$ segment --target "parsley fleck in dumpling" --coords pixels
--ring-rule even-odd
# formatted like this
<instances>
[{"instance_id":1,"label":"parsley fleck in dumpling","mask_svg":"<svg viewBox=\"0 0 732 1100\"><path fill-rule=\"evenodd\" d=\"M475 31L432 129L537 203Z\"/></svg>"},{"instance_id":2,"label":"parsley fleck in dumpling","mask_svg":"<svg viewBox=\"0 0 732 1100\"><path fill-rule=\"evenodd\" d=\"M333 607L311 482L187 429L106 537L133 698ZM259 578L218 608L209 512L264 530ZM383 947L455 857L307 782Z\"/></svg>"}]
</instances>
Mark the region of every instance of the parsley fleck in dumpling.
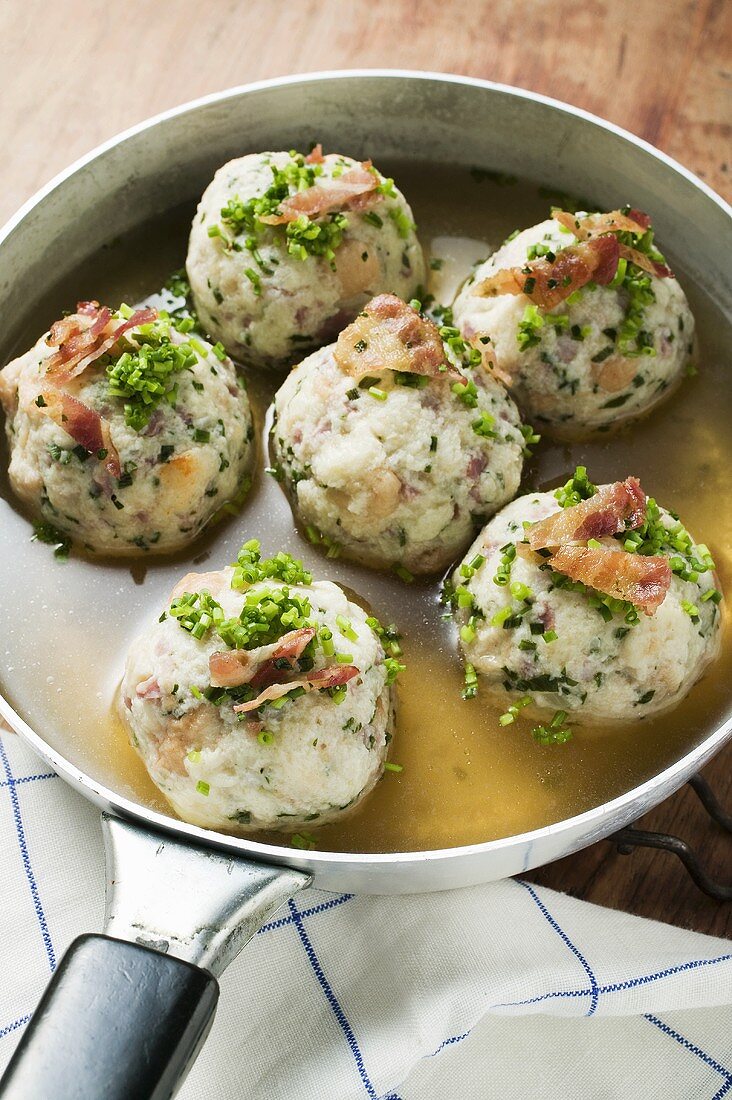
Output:
<instances>
[{"instance_id":1,"label":"parsley fleck in dumpling","mask_svg":"<svg viewBox=\"0 0 732 1100\"><path fill-rule=\"evenodd\" d=\"M307 157L291 151L250 154L223 165L201 198L190 236L187 267L194 304L204 327L237 358L259 367L281 366L297 359L299 353L330 341L368 299L383 290L409 297L424 280L424 261L409 206L391 179L384 178L370 162L361 163L337 154L323 155L319 145Z\"/></svg>"},{"instance_id":2,"label":"parsley fleck in dumpling","mask_svg":"<svg viewBox=\"0 0 732 1100\"><path fill-rule=\"evenodd\" d=\"M402 666L384 651L400 654L395 635L355 604L333 582L313 580L298 561L283 553L262 561L257 540L244 544L235 566L206 574L187 574L174 589L168 609L130 646L123 683L121 708L133 742L152 778L182 819L197 825L243 833L258 829L285 829L334 821L354 806L372 789L383 772L393 721L393 683Z\"/></svg>"},{"instance_id":3,"label":"parsley fleck in dumpling","mask_svg":"<svg viewBox=\"0 0 732 1100\"><path fill-rule=\"evenodd\" d=\"M96 552L117 555L172 551L189 544L224 503L245 493L252 459L252 422L247 395L221 345L212 346L189 333L190 321L176 322L151 307L134 311L124 305L116 313L96 302L80 302L75 313L56 322L34 347L0 371L0 402L4 405L11 457L8 477L16 494L45 525Z\"/></svg>"},{"instance_id":4,"label":"parsley fleck in dumpling","mask_svg":"<svg viewBox=\"0 0 732 1100\"><path fill-rule=\"evenodd\" d=\"M429 573L445 568L468 544L476 527L514 495L521 477L525 439L517 410L502 386L480 365L480 355L467 348L455 328L437 325L393 295L379 295L340 335L337 343L312 354L290 374L276 395L273 449L278 465L275 469L287 487L294 509L313 541L324 541L332 555L342 552L371 566L395 567L400 573Z\"/></svg>"},{"instance_id":5,"label":"parsley fleck in dumpling","mask_svg":"<svg viewBox=\"0 0 732 1100\"><path fill-rule=\"evenodd\" d=\"M552 219L517 234L480 266L459 292L454 304L455 324L500 368L521 410L541 431L558 438L573 438L610 427L645 413L665 396L682 375L693 351L694 321L684 292L654 245L650 218L641 212L630 208L605 214L571 214L555 209Z\"/></svg>"},{"instance_id":6,"label":"parsley fleck in dumpling","mask_svg":"<svg viewBox=\"0 0 732 1100\"><path fill-rule=\"evenodd\" d=\"M533 493L517 498L490 521L454 574L447 592L460 628L460 643L466 663L466 696L485 691L509 707L500 720L509 725L524 707L546 720L533 731L541 743L567 740L567 716L596 721L635 721L676 705L687 693L719 651L721 616L714 564L706 546L695 542L680 522L645 494L636 478L597 487L588 482L585 468L578 467L573 478L557 492Z\"/></svg>"}]
</instances>

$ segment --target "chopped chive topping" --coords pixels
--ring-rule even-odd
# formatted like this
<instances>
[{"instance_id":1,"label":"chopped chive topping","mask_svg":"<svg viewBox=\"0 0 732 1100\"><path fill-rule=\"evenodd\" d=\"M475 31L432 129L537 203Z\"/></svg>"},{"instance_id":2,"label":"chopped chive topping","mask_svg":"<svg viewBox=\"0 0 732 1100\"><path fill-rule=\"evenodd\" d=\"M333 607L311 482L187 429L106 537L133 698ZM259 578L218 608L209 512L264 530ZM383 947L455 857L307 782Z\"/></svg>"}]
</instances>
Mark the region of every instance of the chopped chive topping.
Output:
<instances>
[{"instance_id":1,"label":"chopped chive topping","mask_svg":"<svg viewBox=\"0 0 732 1100\"><path fill-rule=\"evenodd\" d=\"M196 785L197 792L204 796L208 796L210 792L210 784L202 780L199 780Z\"/></svg>"},{"instance_id":2,"label":"chopped chive topping","mask_svg":"<svg viewBox=\"0 0 732 1100\"><path fill-rule=\"evenodd\" d=\"M479 436L485 438L498 438L498 432L494 430L495 419L491 414L483 410L480 414L479 418L473 421L471 425L473 431Z\"/></svg>"},{"instance_id":3,"label":"chopped chive topping","mask_svg":"<svg viewBox=\"0 0 732 1100\"><path fill-rule=\"evenodd\" d=\"M262 559L259 540L251 539L244 543L238 554L231 583L232 589L239 589L270 578L279 580L287 584L309 586L312 582L312 575L303 568L302 562L281 551L270 558Z\"/></svg>"},{"instance_id":4,"label":"chopped chive topping","mask_svg":"<svg viewBox=\"0 0 732 1100\"><path fill-rule=\"evenodd\" d=\"M401 773L403 770L403 765L396 764L391 762L384 762L384 770L396 773Z\"/></svg>"},{"instance_id":5,"label":"chopped chive topping","mask_svg":"<svg viewBox=\"0 0 732 1100\"><path fill-rule=\"evenodd\" d=\"M307 833L296 833L291 838L291 845L296 848L303 850L313 850L316 846L316 842L312 835Z\"/></svg>"},{"instance_id":6,"label":"chopped chive topping","mask_svg":"<svg viewBox=\"0 0 732 1100\"><path fill-rule=\"evenodd\" d=\"M593 496L597 491L597 487L588 480L586 466L577 466L573 476L560 488L555 491L554 496L563 508L571 507Z\"/></svg>"},{"instance_id":7,"label":"chopped chive topping","mask_svg":"<svg viewBox=\"0 0 732 1100\"><path fill-rule=\"evenodd\" d=\"M456 382L452 384L451 389L454 394L469 408L476 408L478 401L478 391L472 379L469 379L464 382Z\"/></svg>"},{"instance_id":8,"label":"chopped chive topping","mask_svg":"<svg viewBox=\"0 0 732 1100\"><path fill-rule=\"evenodd\" d=\"M283 241L289 254L304 261L311 257L323 257L334 268L336 251L341 244L348 221L343 212L328 213L315 220L303 214L289 223L273 226L268 225L261 219L279 212L281 203L291 195L311 188L324 173L323 165L307 163L302 154L291 151L289 161L281 168L271 165L272 181L263 194L243 202L237 197L232 197L220 213L222 225L209 228L209 236L222 238L223 247L239 251L246 249L264 274L270 271L258 249L258 243L264 234ZM259 278L251 267L245 274L251 279L250 272Z\"/></svg>"},{"instance_id":9,"label":"chopped chive topping","mask_svg":"<svg viewBox=\"0 0 732 1100\"><path fill-rule=\"evenodd\" d=\"M67 560L72 546L72 541L68 536L46 521L39 521L33 524L34 533L30 541L37 541L54 546L54 557L61 561Z\"/></svg>"},{"instance_id":10,"label":"chopped chive topping","mask_svg":"<svg viewBox=\"0 0 732 1100\"><path fill-rule=\"evenodd\" d=\"M472 664L466 663L464 673L464 687L462 692L462 696L465 700L473 698L477 695L478 684L476 671Z\"/></svg>"},{"instance_id":11,"label":"chopped chive topping","mask_svg":"<svg viewBox=\"0 0 732 1100\"><path fill-rule=\"evenodd\" d=\"M402 653L400 643L401 636L398 632L394 623L385 628L375 616L369 616L366 620L367 625L374 631L381 641L385 651L390 657L399 657Z\"/></svg>"},{"instance_id":12,"label":"chopped chive topping","mask_svg":"<svg viewBox=\"0 0 732 1100\"><path fill-rule=\"evenodd\" d=\"M251 268L245 268L244 274L251 283L256 296L261 296L262 292L262 287L261 278L259 274Z\"/></svg>"},{"instance_id":13,"label":"chopped chive topping","mask_svg":"<svg viewBox=\"0 0 732 1100\"><path fill-rule=\"evenodd\" d=\"M525 351L540 343L541 337L540 333L546 321L535 304L528 304L525 309L517 330L517 338L520 350Z\"/></svg>"},{"instance_id":14,"label":"chopped chive topping","mask_svg":"<svg viewBox=\"0 0 732 1100\"><path fill-rule=\"evenodd\" d=\"M194 366L197 354L206 355L208 350L196 340L197 349L191 341L176 344L171 341L171 320L165 316L121 336L121 342L127 349L115 357L104 355L101 360L105 365L108 394L124 401L125 423L138 433L149 421L155 408L163 401L173 404L176 399L175 375Z\"/></svg>"},{"instance_id":15,"label":"chopped chive topping","mask_svg":"<svg viewBox=\"0 0 732 1100\"><path fill-rule=\"evenodd\" d=\"M539 744L545 745L566 743L572 736L571 730L565 726L568 716L567 711L557 710L548 725L540 725L532 729L532 735Z\"/></svg>"},{"instance_id":16,"label":"chopped chive topping","mask_svg":"<svg viewBox=\"0 0 732 1100\"><path fill-rule=\"evenodd\" d=\"M358 637L357 633L353 629L351 622L342 615L336 615L336 623L344 637L351 641L357 641Z\"/></svg>"},{"instance_id":17,"label":"chopped chive topping","mask_svg":"<svg viewBox=\"0 0 732 1100\"><path fill-rule=\"evenodd\" d=\"M504 587L508 585L510 577L511 567L517 553L515 544L510 543L500 548L501 556L499 565L493 579L494 584L500 587Z\"/></svg>"},{"instance_id":18,"label":"chopped chive topping","mask_svg":"<svg viewBox=\"0 0 732 1100\"><path fill-rule=\"evenodd\" d=\"M519 715L520 710L532 704L532 698L525 696L508 707L506 712L499 716L499 722L503 727L513 723Z\"/></svg>"}]
</instances>

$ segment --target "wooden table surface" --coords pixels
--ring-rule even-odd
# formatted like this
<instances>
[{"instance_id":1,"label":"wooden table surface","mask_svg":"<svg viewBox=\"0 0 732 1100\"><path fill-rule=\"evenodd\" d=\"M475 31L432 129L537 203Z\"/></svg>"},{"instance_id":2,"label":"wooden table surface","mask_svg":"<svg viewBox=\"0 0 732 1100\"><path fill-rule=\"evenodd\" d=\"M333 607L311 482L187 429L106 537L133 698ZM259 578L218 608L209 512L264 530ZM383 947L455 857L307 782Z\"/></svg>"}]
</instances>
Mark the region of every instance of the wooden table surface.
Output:
<instances>
[{"instance_id":1,"label":"wooden table surface","mask_svg":"<svg viewBox=\"0 0 732 1100\"><path fill-rule=\"evenodd\" d=\"M200 95L250 81L289 73L356 67L413 68L455 72L526 87L588 109L636 133L677 158L726 197L732 197L732 10L726 0L459 0L212 0L129 1L115 8L87 0L0 0L0 147L3 153L0 223L52 175L103 140L150 115ZM594 901L717 935L732 935L732 906L712 902L699 893L673 855L640 851L624 857L605 841L531 875L534 880ZM732 841L711 823L688 788L642 819L642 827L678 833L690 840L717 877L732 877ZM705 771L722 800L732 805L732 744Z\"/></svg>"}]
</instances>

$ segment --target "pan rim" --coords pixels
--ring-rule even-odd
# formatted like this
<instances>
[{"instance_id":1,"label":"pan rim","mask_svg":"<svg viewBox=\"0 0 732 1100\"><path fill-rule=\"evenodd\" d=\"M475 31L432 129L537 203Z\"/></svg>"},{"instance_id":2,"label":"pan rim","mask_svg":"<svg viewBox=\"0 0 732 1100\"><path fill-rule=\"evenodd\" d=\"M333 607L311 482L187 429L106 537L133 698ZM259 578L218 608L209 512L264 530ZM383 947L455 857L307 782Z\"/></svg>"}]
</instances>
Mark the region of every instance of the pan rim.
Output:
<instances>
[{"instance_id":1,"label":"pan rim","mask_svg":"<svg viewBox=\"0 0 732 1100\"><path fill-rule=\"evenodd\" d=\"M645 811L660 800L652 797L662 790L667 797L732 737L732 715L685 755L639 785L609 801L571 817L534 830L469 845L419 851L376 853L304 851L229 835L195 826L119 795L92 778L51 747L0 694L0 715L59 775L98 806L161 831L185 836L192 841L254 858L314 872L358 861L359 865L376 866L432 863L526 846L541 838L583 834L578 845L600 838L634 816L623 812L638 804ZM258 91L294 85L360 78L379 80L402 79L463 85L547 106L560 113L580 119L635 146L692 185L731 219L732 207L706 183L679 162L631 132L581 108L529 90L469 76L434 71L384 68L357 68L295 74L248 83L205 95L158 113L126 129L87 152L37 190L0 229L0 246L32 212L67 180L108 151L159 124L204 107Z\"/></svg>"}]
</instances>

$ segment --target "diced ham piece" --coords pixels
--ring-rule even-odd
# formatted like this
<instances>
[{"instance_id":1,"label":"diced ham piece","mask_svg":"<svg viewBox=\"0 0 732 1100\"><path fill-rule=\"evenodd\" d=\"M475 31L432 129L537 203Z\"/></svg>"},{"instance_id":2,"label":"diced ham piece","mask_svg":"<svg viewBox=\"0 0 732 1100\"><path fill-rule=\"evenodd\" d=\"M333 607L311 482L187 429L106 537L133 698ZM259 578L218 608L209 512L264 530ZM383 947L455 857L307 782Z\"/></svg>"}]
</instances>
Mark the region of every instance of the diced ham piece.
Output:
<instances>
[{"instance_id":1,"label":"diced ham piece","mask_svg":"<svg viewBox=\"0 0 732 1100\"><path fill-rule=\"evenodd\" d=\"M41 396L45 404L40 408L40 412L46 415L67 432L76 443L80 445L91 454L96 455L102 450L107 451L103 461L109 473L116 478L121 477L121 467L119 455L111 439L110 426L95 410L71 395L61 390L47 388Z\"/></svg>"},{"instance_id":2,"label":"diced ham piece","mask_svg":"<svg viewBox=\"0 0 732 1100\"><path fill-rule=\"evenodd\" d=\"M156 677L152 676L138 684L136 689L136 693L139 698L148 699L158 699L162 698L162 690Z\"/></svg>"},{"instance_id":3,"label":"diced ham piece","mask_svg":"<svg viewBox=\"0 0 732 1100\"><path fill-rule=\"evenodd\" d=\"M622 232L630 232L641 237L651 225L651 219L643 212L632 208L627 215L618 210L607 213L590 214L582 218L568 212L556 210L552 212L552 217L571 232L579 241L588 241L601 235ZM670 268L663 263L658 262L636 249L621 243L619 247L619 255L659 278L674 277Z\"/></svg>"},{"instance_id":4,"label":"diced ham piece","mask_svg":"<svg viewBox=\"0 0 732 1100\"><path fill-rule=\"evenodd\" d=\"M359 674L359 669L352 665L336 665L316 671L307 674L306 678L283 684L273 684L264 689L260 694L250 701L235 705L233 710L238 713L246 713L257 709L265 703L282 697L296 688L301 688L306 692L339 686L347 683Z\"/></svg>"},{"instance_id":5,"label":"diced ham piece","mask_svg":"<svg viewBox=\"0 0 732 1100\"><path fill-rule=\"evenodd\" d=\"M237 650L215 652L209 656L209 669L211 686L227 688L239 686L249 682L258 666L255 656L256 651Z\"/></svg>"},{"instance_id":6,"label":"diced ham piece","mask_svg":"<svg viewBox=\"0 0 732 1100\"><path fill-rule=\"evenodd\" d=\"M285 675L289 669L276 670L274 662L285 659L291 661L290 670L315 635L314 628L302 628L285 634L278 642L251 650L232 650L213 653L209 659L209 668L211 684L216 687L234 687L249 683L257 684L259 676L266 670Z\"/></svg>"},{"instance_id":7,"label":"diced ham piece","mask_svg":"<svg viewBox=\"0 0 732 1100\"><path fill-rule=\"evenodd\" d=\"M381 294L372 299L354 321L341 332L334 350L334 358L343 371L356 378L387 369L430 377L463 381L463 376L447 362L444 346L436 325L393 294Z\"/></svg>"},{"instance_id":8,"label":"diced ham piece","mask_svg":"<svg viewBox=\"0 0 732 1100\"><path fill-rule=\"evenodd\" d=\"M129 330L157 319L158 311L152 308L137 310L127 320L111 326L112 315L108 307L98 308L95 315L92 310L96 303L79 303L85 310L53 324L46 342L51 346L58 346L58 350L46 362L46 374L58 381L66 381L81 374L88 366L111 348Z\"/></svg>"},{"instance_id":9,"label":"diced ham piece","mask_svg":"<svg viewBox=\"0 0 732 1100\"><path fill-rule=\"evenodd\" d=\"M605 285L610 282L616 273L620 251L617 239L611 235L605 235L558 250L553 261L543 258L527 262L524 266L501 269L475 285L472 290L472 294L479 297L493 297L505 294L524 295L542 309L552 309L568 298L572 293L592 281L600 285Z\"/></svg>"},{"instance_id":10,"label":"diced ham piece","mask_svg":"<svg viewBox=\"0 0 732 1100\"><path fill-rule=\"evenodd\" d=\"M629 477L625 481L603 486L591 497L573 506L562 509L533 524L528 533L529 548L533 550L602 538L637 528L645 521L647 500L637 478Z\"/></svg>"},{"instance_id":11,"label":"diced ham piece","mask_svg":"<svg viewBox=\"0 0 732 1100\"><path fill-rule=\"evenodd\" d=\"M630 602L649 616L653 615L665 598L670 586L672 574L668 560L662 556L646 556L605 548L592 548L577 546L563 546L548 560L553 569L606 595Z\"/></svg>"},{"instance_id":12,"label":"diced ham piece","mask_svg":"<svg viewBox=\"0 0 732 1100\"><path fill-rule=\"evenodd\" d=\"M378 175L371 171L367 165L361 165L345 171L340 177L325 179L304 190L296 192L280 203L279 213L259 216L259 221L268 225L278 225L292 222L303 215L313 219L327 213L341 211L348 209L359 209L371 202L375 195L380 182Z\"/></svg>"}]
</instances>

